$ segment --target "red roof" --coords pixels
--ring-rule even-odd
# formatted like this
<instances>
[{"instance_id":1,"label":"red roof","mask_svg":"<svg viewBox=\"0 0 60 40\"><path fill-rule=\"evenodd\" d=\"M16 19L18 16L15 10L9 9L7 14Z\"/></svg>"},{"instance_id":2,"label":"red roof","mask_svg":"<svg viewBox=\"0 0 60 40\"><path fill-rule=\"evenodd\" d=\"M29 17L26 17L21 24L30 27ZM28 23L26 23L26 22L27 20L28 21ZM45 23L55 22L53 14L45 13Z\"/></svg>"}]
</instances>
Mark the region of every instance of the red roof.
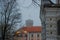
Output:
<instances>
[{"instance_id":1,"label":"red roof","mask_svg":"<svg viewBox=\"0 0 60 40\"><path fill-rule=\"evenodd\" d=\"M19 28L19 31L23 31L32 32L41 32L42 31L42 27L40 26L34 26L26 27L28 26L24 27L23 26L20 30Z\"/></svg>"}]
</instances>

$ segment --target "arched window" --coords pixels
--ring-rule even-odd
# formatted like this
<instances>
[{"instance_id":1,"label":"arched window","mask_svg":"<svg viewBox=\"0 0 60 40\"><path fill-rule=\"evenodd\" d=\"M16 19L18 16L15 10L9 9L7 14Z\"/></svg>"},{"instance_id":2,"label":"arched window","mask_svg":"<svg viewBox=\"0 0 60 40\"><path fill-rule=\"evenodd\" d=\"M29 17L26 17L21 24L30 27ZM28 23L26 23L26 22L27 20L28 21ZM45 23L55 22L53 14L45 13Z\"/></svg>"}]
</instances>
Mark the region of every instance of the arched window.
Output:
<instances>
[{"instance_id":1,"label":"arched window","mask_svg":"<svg viewBox=\"0 0 60 40\"><path fill-rule=\"evenodd\" d=\"M60 35L60 20L58 20L57 23L57 34Z\"/></svg>"}]
</instances>

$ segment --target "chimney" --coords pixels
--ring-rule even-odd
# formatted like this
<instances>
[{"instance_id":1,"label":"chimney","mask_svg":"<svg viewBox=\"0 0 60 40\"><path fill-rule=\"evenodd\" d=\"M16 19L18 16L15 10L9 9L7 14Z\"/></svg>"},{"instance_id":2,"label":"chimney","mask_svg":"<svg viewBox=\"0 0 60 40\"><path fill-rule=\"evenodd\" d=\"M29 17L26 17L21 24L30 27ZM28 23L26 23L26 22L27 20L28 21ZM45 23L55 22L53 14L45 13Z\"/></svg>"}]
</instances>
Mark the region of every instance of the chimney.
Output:
<instances>
[{"instance_id":1,"label":"chimney","mask_svg":"<svg viewBox=\"0 0 60 40\"><path fill-rule=\"evenodd\" d=\"M33 20L29 19L27 20L26 21L26 26L33 26Z\"/></svg>"}]
</instances>

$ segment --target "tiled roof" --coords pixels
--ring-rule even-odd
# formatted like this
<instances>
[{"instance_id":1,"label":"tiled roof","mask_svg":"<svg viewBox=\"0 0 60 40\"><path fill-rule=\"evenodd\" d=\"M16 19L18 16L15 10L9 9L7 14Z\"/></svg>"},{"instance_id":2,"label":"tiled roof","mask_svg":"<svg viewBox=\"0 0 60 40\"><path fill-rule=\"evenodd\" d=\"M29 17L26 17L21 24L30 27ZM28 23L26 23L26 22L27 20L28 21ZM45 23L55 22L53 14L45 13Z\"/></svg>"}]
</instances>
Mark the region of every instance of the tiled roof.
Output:
<instances>
[{"instance_id":1,"label":"tiled roof","mask_svg":"<svg viewBox=\"0 0 60 40\"><path fill-rule=\"evenodd\" d=\"M29 27L25 26L27 27L23 27L18 30L18 31L25 32L41 32L42 31L42 27L40 26L29 26L31 27L27 26Z\"/></svg>"}]
</instances>

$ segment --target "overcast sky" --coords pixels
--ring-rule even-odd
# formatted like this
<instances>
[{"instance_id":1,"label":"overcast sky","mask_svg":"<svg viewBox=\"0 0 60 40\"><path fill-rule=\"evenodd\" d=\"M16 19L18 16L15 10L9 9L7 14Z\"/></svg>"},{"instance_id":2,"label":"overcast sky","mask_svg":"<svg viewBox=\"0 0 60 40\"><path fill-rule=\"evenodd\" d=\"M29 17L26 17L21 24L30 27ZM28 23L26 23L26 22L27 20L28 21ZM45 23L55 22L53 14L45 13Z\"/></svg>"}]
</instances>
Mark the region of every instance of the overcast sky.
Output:
<instances>
[{"instance_id":1,"label":"overcast sky","mask_svg":"<svg viewBox=\"0 0 60 40\"><path fill-rule=\"evenodd\" d=\"M25 21L29 19L33 20L34 22L34 26L40 26L41 24L40 17L39 19L40 11L40 7L36 6L32 6L34 5L32 2L32 0L19 0L18 2L21 10L22 16L22 20L24 21L22 21L25 26Z\"/></svg>"},{"instance_id":2,"label":"overcast sky","mask_svg":"<svg viewBox=\"0 0 60 40\"><path fill-rule=\"evenodd\" d=\"M32 0L18 0L18 2L19 8L22 10L20 10L22 14L22 24L25 25L25 21L29 19L32 19L34 22L34 26L41 26L41 21L39 17L40 15L40 7L35 5L34 7L34 3L33 5ZM55 3L56 0L51 0Z\"/></svg>"}]
</instances>

